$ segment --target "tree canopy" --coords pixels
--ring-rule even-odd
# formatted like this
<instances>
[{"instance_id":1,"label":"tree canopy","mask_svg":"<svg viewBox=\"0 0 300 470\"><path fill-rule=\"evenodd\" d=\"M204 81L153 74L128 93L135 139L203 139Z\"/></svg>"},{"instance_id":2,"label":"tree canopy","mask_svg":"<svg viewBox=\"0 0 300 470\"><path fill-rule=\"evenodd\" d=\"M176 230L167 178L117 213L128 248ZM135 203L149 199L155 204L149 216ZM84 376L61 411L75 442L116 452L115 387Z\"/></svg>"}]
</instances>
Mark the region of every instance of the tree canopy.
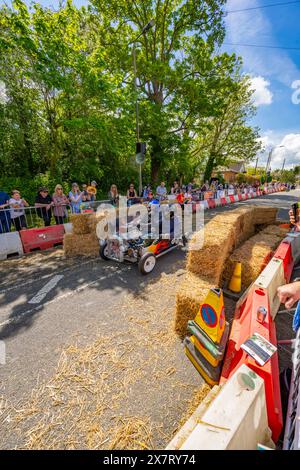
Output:
<instances>
[{"instance_id":1,"label":"tree canopy","mask_svg":"<svg viewBox=\"0 0 300 470\"><path fill-rule=\"evenodd\" d=\"M135 163L135 101L139 103L140 127L140 140L147 142L147 158L143 170L145 179L155 181L159 178L193 177L201 168L209 178L212 168L232 161L252 159L258 149L257 130L249 126L249 118L255 111L252 105L248 79L241 74L241 59L218 51L224 39L224 0L95 0L91 0L89 7L77 9L70 0L61 3L57 10L46 8L34 2L30 10L22 0L15 0L12 8L4 7L0 8L0 116L0 145L1 183L5 177L29 179L36 175L47 175L51 178L63 181L97 179L105 190L113 182L123 187L136 178L137 170ZM137 81L137 93L134 86L133 59L134 45L136 49ZM152 27L142 35L143 27L154 19Z\"/></svg>"}]
</instances>

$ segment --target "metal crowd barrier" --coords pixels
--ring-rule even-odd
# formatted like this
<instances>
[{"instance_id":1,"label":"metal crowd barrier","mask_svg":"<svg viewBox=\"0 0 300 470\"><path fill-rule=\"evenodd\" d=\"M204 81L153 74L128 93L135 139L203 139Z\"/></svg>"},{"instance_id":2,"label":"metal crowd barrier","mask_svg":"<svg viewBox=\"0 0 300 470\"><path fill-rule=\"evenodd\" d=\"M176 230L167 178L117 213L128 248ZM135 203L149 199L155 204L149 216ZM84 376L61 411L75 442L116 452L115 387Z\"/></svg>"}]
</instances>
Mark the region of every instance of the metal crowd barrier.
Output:
<instances>
[{"instance_id":1,"label":"metal crowd barrier","mask_svg":"<svg viewBox=\"0 0 300 470\"><path fill-rule=\"evenodd\" d=\"M65 223L69 222L70 213L79 213L83 211L96 211L99 205L105 203L112 203L108 200L100 200L98 201L88 201L83 203L79 206L78 204L68 204L64 206L65 209L64 216L60 216L60 219L56 219L55 216L58 212L55 210L55 206L52 206L50 211L48 217L44 216L45 212L44 208L40 208L33 206L20 208L20 215L14 218L13 214L19 210L8 207L0 210L0 233L7 233L13 231L17 231L21 229L42 227L45 225L54 225L60 223ZM237 188L231 189L227 188L222 190L208 191L194 191L192 202L198 202L210 199L211 198L217 199L223 197L252 192L256 192L256 189L252 188L235 189ZM141 203L147 201L147 199L136 197L129 205L136 203Z\"/></svg>"}]
</instances>

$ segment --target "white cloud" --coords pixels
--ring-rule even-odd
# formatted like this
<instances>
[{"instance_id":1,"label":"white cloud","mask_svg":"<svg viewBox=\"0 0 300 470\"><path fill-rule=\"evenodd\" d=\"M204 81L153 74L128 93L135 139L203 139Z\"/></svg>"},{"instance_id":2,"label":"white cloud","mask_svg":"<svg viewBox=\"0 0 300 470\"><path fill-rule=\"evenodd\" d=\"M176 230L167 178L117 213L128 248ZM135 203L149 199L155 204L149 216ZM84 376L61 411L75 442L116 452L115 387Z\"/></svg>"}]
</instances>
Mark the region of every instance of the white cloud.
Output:
<instances>
[{"instance_id":1,"label":"white cloud","mask_svg":"<svg viewBox=\"0 0 300 470\"><path fill-rule=\"evenodd\" d=\"M299 105L300 103L300 80L296 80L292 83L291 88L295 90L296 90L292 95L292 103L296 105Z\"/></svg>"},{"instance_id":2,"label":"white cloud","mask_svg":"<svg viewBox=\"0 0 300 470\"><path fill-rule=\"evenodd\" d=\"M268 157L268 155L272 148L274 149L272 153L271 168L274 169L281 168L285 158L285 168L291 168L295 165L300 165L300 133L289 133L283 134L272 131L268 131L260 139L262 143L265 150L262 154L259 155L259 165L265 165Z\"/></svg>"},{"instance_id":3,"label":"white cloud","mask_svg":"<svg viewBox=\"0 0 300 470\"><path fill-rule=\"evenodd\" d=\"M252 96L253 100L255 106L268 105L272 103L273 99L273 95L271 91L269 90L270 82L261 76L256 76L258 77L253 77L251 80L251 84L250 88L255 91L254 92Z\"/></svg>"},{"instance_id":4,"label":"white cloud","mask_svg":"<svg viewBox=\"0 0 300 470\"><path fill-rule=\"evenodd\" d=\"M300 72L295 63L291 60L287 51L275 49L233 46L232 48L235 52L243 57L244 66L247 72L253 73L265 77L273 77L290 88L293 81L299 78ZM228 14L226 18L226 25L227 35L225 41L226 43L258 45L279 45L274 37L273 32L272 25L266 14L266 10L254 10ZM261 6L261 2L257 0L228 0L226 10L229 11Z\"/></svg>"}]
</instances>

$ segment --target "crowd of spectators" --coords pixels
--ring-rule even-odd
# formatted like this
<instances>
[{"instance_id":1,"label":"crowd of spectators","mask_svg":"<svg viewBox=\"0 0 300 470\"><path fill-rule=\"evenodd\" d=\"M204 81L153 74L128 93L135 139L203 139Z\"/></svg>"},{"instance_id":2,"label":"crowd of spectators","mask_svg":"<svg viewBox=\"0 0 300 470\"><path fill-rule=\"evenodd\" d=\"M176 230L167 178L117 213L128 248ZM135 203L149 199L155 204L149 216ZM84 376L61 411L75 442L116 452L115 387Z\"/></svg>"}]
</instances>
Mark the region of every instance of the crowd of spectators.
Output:
<instances>
[{"instance_id":1,"label":"crowd of spectators","mask_svg":"<svg viewBox=\"0 0 300 470\"><path fill-rule=\"evenodd\" d=\"M144 188L142 194L139 194L133 183L130 184L126 193L127 201L129 206L142 200L150 202L160 202L166 200L175 201L181 204L192 202L210 198L218 198L232 194L238 194L244 192L256 191L261 185L258 181L253 184L221 183L217 180L208 181L201 185L197 185L195 180L185 185L181 184L176 179L169 191L164 181L161 181L159 185L155 187L148 183ZM97 191L97 181L92 181L90 185L85 184L81 185L81 190L77 183L73 183L69 194L64 194L62 185L56 184L54 192L51 196L47 187L40 187L34 201L34 211L38 218L42 219L45 226L50 226L53 217L57 225L65 223L67 220L69 212L74 213L80 213L86 211L90 211L96 209ZM22 197L20 191L14 189L10 196L4 191L0 191L0 233L5 233L10 231L12 227L18 231L28 228L28 224L25 210L30 204ZM107 196L107 200L115 206L118 202L120 194L116 184L112 184Z\"/></svg>"}]
</instances>

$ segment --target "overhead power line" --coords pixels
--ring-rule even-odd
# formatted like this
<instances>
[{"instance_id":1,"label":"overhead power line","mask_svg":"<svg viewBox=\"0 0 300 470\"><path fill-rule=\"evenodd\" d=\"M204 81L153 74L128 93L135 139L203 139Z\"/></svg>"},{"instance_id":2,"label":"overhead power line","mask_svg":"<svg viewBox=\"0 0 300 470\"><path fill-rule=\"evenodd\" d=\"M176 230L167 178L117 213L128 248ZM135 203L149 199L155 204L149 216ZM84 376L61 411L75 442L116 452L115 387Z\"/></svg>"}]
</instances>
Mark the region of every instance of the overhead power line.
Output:
<instances>
[{"instance_id":1,"label":"overhead power line","mask_svg":"<svg viewBox=\"0 0 300 470\"><path fill-rule=\"evenodd\" d=\"M225 11L226 14L238 13L240 12L256 10L261 9L274 7L285 6L295 4L300 4L300 0L295 0L293 1L283 2L270 4L254 7L252 7L241 9Z\"/></svg>"},{"instance_id":2,"label":"overhead power line","mask_svg":"<svg viewBox=\"0 0 300 470\"><path fill-rule=\"evenodd\" d=\"M250 44L232 43L223 43L224 45L231 46L248 47L259 48L263 48L278 49L287 50L300 51L300 47L288 47L280 46L264 45Z\"/></svg>"}]
</instances>

